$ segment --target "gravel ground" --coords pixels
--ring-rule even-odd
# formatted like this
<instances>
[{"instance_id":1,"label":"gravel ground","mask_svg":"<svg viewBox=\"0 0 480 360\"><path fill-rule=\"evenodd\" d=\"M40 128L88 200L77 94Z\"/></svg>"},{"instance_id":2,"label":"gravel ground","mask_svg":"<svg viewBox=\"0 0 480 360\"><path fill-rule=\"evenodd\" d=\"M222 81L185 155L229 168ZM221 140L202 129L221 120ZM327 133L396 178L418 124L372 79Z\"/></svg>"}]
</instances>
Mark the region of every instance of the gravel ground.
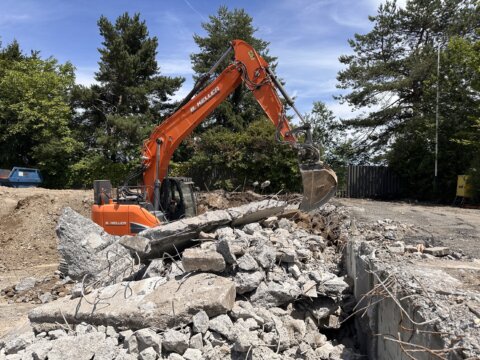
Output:
<instances>
[{"instance_id":1,"label":"gravel ground","mask_svg":"<svg viewBox=\"0 0 480 360\"><path fill-rule=\"evenodd\" d=\"M414 242L423 241L433 245L441 245L446 246L455 251L460 251L464 254L471 257L480 258L480 210L476 209L467 209L458 207L444 206L412 204L404 202L387 202L362 199L353 199L341 198L339 199L334 199L332 203L337 203L349 207L352 212L358 221L373 222L384 219L391 219L399 222L413 224L419 230L417 235L411 239Z\"/></svg>"}]
</instances>

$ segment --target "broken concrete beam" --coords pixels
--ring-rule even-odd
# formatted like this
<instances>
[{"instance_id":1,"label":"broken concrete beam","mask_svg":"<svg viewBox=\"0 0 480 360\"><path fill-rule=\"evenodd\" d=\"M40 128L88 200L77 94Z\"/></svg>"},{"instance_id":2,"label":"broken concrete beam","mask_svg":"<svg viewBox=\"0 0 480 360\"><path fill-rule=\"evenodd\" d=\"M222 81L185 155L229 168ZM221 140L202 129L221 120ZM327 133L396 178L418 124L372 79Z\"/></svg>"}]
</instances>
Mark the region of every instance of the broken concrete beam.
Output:
<instances>
[{"instance_id":1,"label":"broken concrete beam","mask_svg":"<svg viewBox=\"0 0 480 360\"><path fill-rule=\"evenodd\" d=\"M149 255L151 257L161 256L164 252L172 253L176 253L177 249L182 250L189 244L190 240L199 236L200 232L207 232L212 230L219 226L229 223L232 219L228 212L221 210L211 211L195 217L180 220L162 225L142 231L139 235L150 239L151 249Z\"/></svg>"},{"instance_id":2,"label":"broken concrete beam","mask_svg":"<svg viewBox=\"0 0 480 360\"><path fill-rule=\"evenodd\" d=\"M182 260L182 264L186 272L195 271L204 271L221 272L225 270L226 265L223 256L219 253L213 250L204 249L198 248L187 248L183 253Z\"/></svg>"},{"instance_id":3,"label":"broken concrete beam","mask_svg":"<svg viewBox=\"0 0 480 360\"><path fill-rule=\"evenodd\" d=\"M449 255L450 251L448 247L431 247L429 248L425 248L423 252L427 254L429 254L438 257Z\"/></svg>"},{"instance_id":4,"label":"broken concrete beam","mask_svg":"<svg viewBox=\"0 0 480 360\"><path fill-rule=\"evenodd\" d=\"M269 217L282 211L287 206L285 202L270 200L264 200L225 210L210 211L195 217L180 220L162 225L142 231L139 235L146 238L150 239L151 250L148 254L150 258L159 257L165 252L174 253L178 250L182 250L188 246L191 239L200 237L201 232L207 233L223 225L229 224L236 226L258 221Z\"/></svg>"},{"instance_id":5,"label":"broken concrete beam","mask_svg":"<svg viewBox=\"0 0 480 360\"><path fill-rule=\"evenodd\" d=\"M287 204L286 202L273 200L262 200L264 201L255 202L243 205L238 207L227 209L232 218L232 226L238 226L259 221L268 218L281 212L284 210Z\"/></svg>"},{"instance_id":6,"label":"broken concrete beam","mask_svg":"<svg viewBox=\"0 0 480 360\"><path fill-rule=\"evenodd\" d=\"M82 298L72 300L65 298L41 306L29 312L29 318L32 325L37 331L42 331L57 327L66 321L70 324L77 324L83 321L93 325L109 325L119 329L127 329L136 330L148 327L152 327L161 330L190 323L194 314L201 310L205 311L210 317L219 315L231 310L234 304L236 294L235 285L231 280L211 274L201 273L189 277L181 281L171 280L163 284L164 278L154 277L135 282L124 282L96 290Z\"/></svg>"}]
</instances>

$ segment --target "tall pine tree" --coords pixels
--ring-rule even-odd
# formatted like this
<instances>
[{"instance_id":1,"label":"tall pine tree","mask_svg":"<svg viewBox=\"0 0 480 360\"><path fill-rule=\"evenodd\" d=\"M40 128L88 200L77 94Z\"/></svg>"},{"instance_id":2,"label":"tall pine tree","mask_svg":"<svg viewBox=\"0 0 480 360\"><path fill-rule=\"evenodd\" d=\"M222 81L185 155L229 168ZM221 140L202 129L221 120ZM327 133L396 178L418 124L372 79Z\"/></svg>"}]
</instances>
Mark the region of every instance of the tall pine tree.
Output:
<instances>
[{"instance_id":1,"label":"tall pine tree","mask_svg":"<svg viewBox=\"0 0 480 360\"><path fill-rule=\"evenodd\" d=\"M141 145L154 126L160 122L162 116L173 106L168 100L182 84L183 78L161 76L156 59L158 41L157 37L150 37L145 21L141 20L139 14L130 15L125 12L113 23L103 16L99 19L98 24L103 40L100 52L99 70L94 77L98 83L89 87L76 86L74 107L78 110L74 122L78 136L85 142L85 156L74 166L74 172L83 177L87 183L97 176L104 177L109 176L116 181L120 181L133 166L139 162Z\"/></svg>"},{"instance_id":2,"label":"tall pine tree","mask_svg":"<svg viewBox=\"0 0 480 360\"><path fill-rule=\"evenodd\" d=\"M439 187L445 195L454 193L456 174L465 170L464 158L469 156L451 141L451 136L464 122L468 113L475 111L471 97L464 97L460 76L457 82L447 81L445 76L449 70L447 50L442 50L442 72L439 80L436 74L438 48L445 49L450 37L457 36L465 38L475 37L475 29L480 21L479 10L475 0L409 0L404 8L398 7L395 1L389 1L379 6L377 15L370 17L374 28L365 35L356 34L349 42L354 54L343 56L339 60L348 67L338 73L339 87L350 91L339 99L358 109L368 110L355 118L347 120L345 124L361 133L360 151L373 153L377 151L387 155L389 162L403 177L411 195L431 195L434 165L436 90L438 82L441 88L440 111L441 115L439 141L441 151L439 157ZM456 163L452 163L452 158L458 159Z\"/></svg>"},{"instance_id":3,"label":"tall pine tree","mask_svg":"<svg viewBox=\"0 0 480 360\"><path fill-rule=\"evenodd\" d=\"M200 47L200 52L191 55L193 69L197 77L207 72L228 48L230 41L236 39L244 40L248 43L274 68L276 59L268 54L268 47L269 43L254 36L257 29L252 25L253 20L251 16L246 13L244 9L235 9L231 11L225 6L221 6L216 14L209 17L210 21L202 24L203 29L207 32L207 36L194 35L194 41ZM202 126L202 128L209 127L213 125L220 125L233 130L240 130L253 121L264 115L262 110L250 92L244 86L240 86L230 97L219 106ZM226 59L217 69L217 75L228 66L233 57L233 53L230 58Z\"/></svg>"}]
</instances>

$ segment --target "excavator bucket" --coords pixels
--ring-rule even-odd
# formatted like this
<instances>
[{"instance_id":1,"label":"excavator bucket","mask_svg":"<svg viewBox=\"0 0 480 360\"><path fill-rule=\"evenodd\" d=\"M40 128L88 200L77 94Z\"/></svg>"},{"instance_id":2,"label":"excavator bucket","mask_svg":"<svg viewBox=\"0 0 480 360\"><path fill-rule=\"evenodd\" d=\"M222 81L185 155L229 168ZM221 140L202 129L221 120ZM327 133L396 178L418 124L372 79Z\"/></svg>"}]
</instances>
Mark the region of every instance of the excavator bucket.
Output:
<instances>
[{"instance_id":1,"label":"excavator bucket","mask_svg":"<svg viewBox=\"0 0 480 360\"><path fill-rule=\"evenodd\" d=\"M300 169L302 177L303 187L303 199L299 207L300 210L308 212L317 208L328 202L331 197L335 194L337 186L337 177L334 171L319 162L314 164L301 164Z\"/></svg>"}]
</instances>

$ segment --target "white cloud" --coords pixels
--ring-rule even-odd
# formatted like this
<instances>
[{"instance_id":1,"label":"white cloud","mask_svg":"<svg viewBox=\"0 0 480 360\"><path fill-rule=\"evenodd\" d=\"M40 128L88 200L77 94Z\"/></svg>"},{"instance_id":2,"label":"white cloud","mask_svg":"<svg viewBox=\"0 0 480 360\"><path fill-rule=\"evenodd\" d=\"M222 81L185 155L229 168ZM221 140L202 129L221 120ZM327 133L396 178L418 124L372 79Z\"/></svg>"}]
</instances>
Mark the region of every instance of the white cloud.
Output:
<instances>
[{"instance_id":1,"label":"white cloud","mask_svg":"<svg viewBox=\"0 0 480 360\"><path fill-rule=\"evenodd\" d=\"M97 69L92 67L77 67L75 72L76 78L76 83L80 85L89 86L97 83L94 78L94 74Z\"/></svg>"},{"instance_id":2,"label":"white cloud","mask_svg":"<svg viewBox=\"0 0 480 360\"><path fill-rule=\"evenodd\" d=\"M193 73L192 67L187 55L185 60L180 60L179 58L184 54L180 54L177 59L171 58L157 58L158 65L160 66L160 71L162 75L178 76L179 75L185 76Z\"/></svg>"}]
</instances>

